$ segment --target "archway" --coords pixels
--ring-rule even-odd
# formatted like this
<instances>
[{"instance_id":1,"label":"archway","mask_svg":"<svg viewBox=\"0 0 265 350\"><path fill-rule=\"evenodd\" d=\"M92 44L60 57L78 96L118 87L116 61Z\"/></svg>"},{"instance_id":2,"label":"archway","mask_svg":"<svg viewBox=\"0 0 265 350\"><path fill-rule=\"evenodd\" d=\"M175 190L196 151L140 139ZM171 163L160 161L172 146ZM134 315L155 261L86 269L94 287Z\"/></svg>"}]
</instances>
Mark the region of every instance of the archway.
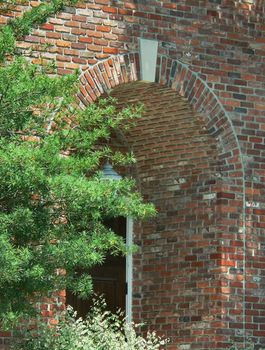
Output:
<instances>
[{"instance_id":1,"label":"archway","mask_svg":"<svg viewBox=\"0 0 265 350\"><path fill-rule=\"evenodd\" d=\"M213 349L229 343L230 339L222 330L229 328L231 324L240 322L244 327L244 281L245 254L244 256L245 234L243 172L240 149L230 120L215 94L199 76L182 63L165 57L159 57L157 68L157 83L137 82L139 74L138 54L131 54L110 59L95 66L81 77L82 85L79 95L81 104L90 103L105 93L110 93L117 98L120 104L143 101L147 108L145 116L126 137L137 158L137 170L142 193L147 199L153 201L159 210L158 216L153 222L135 226L135 241L140 245L140 253L134 257L133 315L135 321L146 321L149 326L170 337L173 343L172 349L176 349L177 344L198 344L198 348ZM232 304L237 308L237 315L233 319L229 318L229 310ZM236 299L233 294L236 287L239 291Z\"/></svg>"}]
</instances>

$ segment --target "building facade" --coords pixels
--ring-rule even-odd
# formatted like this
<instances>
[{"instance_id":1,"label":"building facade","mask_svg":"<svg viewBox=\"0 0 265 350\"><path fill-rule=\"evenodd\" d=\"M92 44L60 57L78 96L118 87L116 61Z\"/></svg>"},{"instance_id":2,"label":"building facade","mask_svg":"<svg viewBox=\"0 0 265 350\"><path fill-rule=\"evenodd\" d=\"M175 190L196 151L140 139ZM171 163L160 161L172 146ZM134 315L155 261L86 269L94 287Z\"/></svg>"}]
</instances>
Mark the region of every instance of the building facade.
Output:
<instances>
[{"instance_id":1,"label":"building facade","mask_svg":"<svg viewBox=\"0 0 265 350\"><path fill-rule=\"evenodd\" d=\"M119 104L143 102L146 108L143 117L126 135L117 136L115 143L134 152L137 162L133 174L144 197L156 205L159 214L153 221L133 224L133 236L140 249L132 258L130 313L135 321L145 322L149 329L154 329L172 340L167 348L171 350L203 349L228 349L234 342L244 349L248 340L254 341L258 350L265 342L265 143L265 4L262 0L88 0L66 8L18 43L19 49L36 63L54 60L60 75L80 69L80 88L78 96L81 107L109 94L117 98ZM0 18L2 24L27 9L27 5L19 5ZM54 314L49 308L51 300L47 300L47 317ZM3 345L7 334L1 333ZM65 299L63 292L57 298Z\"/></svg>"}]
</instances>

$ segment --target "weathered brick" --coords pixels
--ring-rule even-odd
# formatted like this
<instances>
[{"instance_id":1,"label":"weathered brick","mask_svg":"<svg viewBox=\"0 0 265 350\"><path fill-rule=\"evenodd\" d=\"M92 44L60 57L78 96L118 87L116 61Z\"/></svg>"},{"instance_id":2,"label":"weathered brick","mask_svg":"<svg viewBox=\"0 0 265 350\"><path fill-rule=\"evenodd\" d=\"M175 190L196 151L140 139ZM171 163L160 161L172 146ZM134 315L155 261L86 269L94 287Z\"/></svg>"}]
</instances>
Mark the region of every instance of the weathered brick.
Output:
<instances>
[{"instance_id":1,"label":"weathered brick","mask_svg":"<svg viewBox=\"0 0 265 350\"><path fill-rule=\"evenodd\" d=\"M264 17L262 1L254 3L233 0L225 2L208 0L201 2L188 0L178 1L141 1L111 2L107 0L97 0L66 8L18 44L19 49L28 52L32 49L35 62L43 62L48 59L55 59L59 74L67 74L78 68L84 70L82 86L78 95L85 106L112 88L122 102L146 99L149 119L143 118L127 140L133 144L137 157L138 176L144 196L155 203L159 209L158 219L135 228L136 237L142 246L134 261L135 265L133 311L135 318L168 335L173 342L167 349L227 349L235 339L241 344L246 333L257 342L265 343L262 309L264 285L256 276L265 274L264 250L265 166L264 162L265 100L264 42L265 28L260 19ZM175 101L171 91L156 85L130 85L132 81L139 79L138 37L159 40L156 82L173 88ZM25 6L19 6L1 16L0 25L25 10ZM223 312L232 317L230 321L219 322ZM197 113L190 111L189 117L184 117L189 103ZM41 53L47 43L52 46L45 49L48 53ZM45 304L55 307L52 299ZM178 104L179 95L183 96L182 104ZM243 214L246 196L246 216ZM31 2L31 6L37 6L38 2ZM98 69L93 66L101 62ZM242 281L246 282L244 291ZM181 309L182 315L176 315ZM197 313L203 314L204 320Z\"/></svg>"}]
</instances>

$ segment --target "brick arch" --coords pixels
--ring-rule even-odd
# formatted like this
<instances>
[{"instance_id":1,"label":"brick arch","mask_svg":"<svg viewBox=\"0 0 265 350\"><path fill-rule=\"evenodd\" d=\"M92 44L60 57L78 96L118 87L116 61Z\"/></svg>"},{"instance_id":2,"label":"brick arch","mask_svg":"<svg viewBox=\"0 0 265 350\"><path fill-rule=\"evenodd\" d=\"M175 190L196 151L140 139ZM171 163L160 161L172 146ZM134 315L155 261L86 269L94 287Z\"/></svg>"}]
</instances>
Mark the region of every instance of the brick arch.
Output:
<instances>
[{"instance_id":1,"label":"brick arch","mask_svg":"<svg viewBox=\"0 0 265 350\"><path fill-rule=\"evenodd\" d=\"M136 81L140 79L139 55L137 53L128 54L115 56L109 58L103 61L99 62L81 74L80 79L81 84L80 89L78 96L80 100L81 105L87 105L94 101L102 95L109 92L110 90L119 85L133 81Z\"/></svg>"},{"instance_id":2,"label":"brick arch","mask_svg":"<svg viewBox=\"0 0 265 350\"><path fill-rule=\"evenodd\" d=\"M159 56L158 61L156 75L156 83L170 87L189 101L195 111L200 113L204 117L205 125L209 133L218 139L220 150L226 162L226 166L223 171L227 170L234 178L243 178L243 170L240 146L234 129L231 121L227 113L212 89L207 84L197 73L192 71L187 65L179 61L163 56ZM122 55L114 56L98 63L83 73L80 77L81 86L78 95L81 105L86 105L92 102L118 85L134 81L140 80L139 53L131 53Z\"/></svg>"},{"instance_id":3,"label":"brick arch","mask_svg":"<svg viewBox=\"0 0 265 350\"><path fill-rule=\"evenodd\" d=\"M239 144L233 125L228 114L214 92L204 80L199 75L199 74L193 71L185 64L177 60L173 60L165 57L160 58L161 66L166 68L157 72L158 80L160 84L164 84L170 87L182 96L187 99L192 106L194 110L202 115L204 119L205 125L210 135L216 137L219 145L219 151L223 154L223 158L226 160L227 170L231 176L242 179L244 168L242 162L241 150Z\"/></svg>"},{"instance_id":4,"label":"brick arch","mask_svg":"<svg viewBox=\"0 0 265 350\"><path fill-rule=\"evenodd\" d=\"M220 171L217 175L217 185L210 185L208 190L205 182L203 190L205 195L201 203L212 200L212 192L216 192L216 202L212 208L210 204L209 210L213 208L216 215L216 221L203 236L212 248L211 252L207 253L207 248L198 248L198 252L191 256L187 255L183 264L189 264L189 259L196 259L190 263L196 265L200 256L209 261L211 272L209 281L204 281L204 274L207 275L207 271L200 270L201 278L199 289L207 294L203 303L209 303L212 315L218 315L218 319L207 314L204 320L199 313L190 315L185 309L188 303L178 295L182 303L183 314L177 317L185 335L194 324L204 321L211 330L212 334L201 333L195 341L195 335L190 342L196 343L208 337L209 341L205 341L204 349L227 348L227 344L237 336L236 329L244 330L245 300L245 256L244 249L246 244L245 231L245 212L244 173L240 149L236 135L229 116L221 104L214 92L198 74L190 70L188 66L179 61L164 57L159 57L157 66L156 79L157 84L173 90L202 117L205 131L215 142L220 163ZM112 57L99 63L82 74L80 91L78 95L81 105L86 105L94 101L102 95L124 84L138 81L140 76L139 58L137 53ZM164 215L171 221L174 214L174 208ZM161 323L166 329L168 320L161 313ZM156 230L155 226L144 229L146 232ZM172 330L168 330L168 336L174 338ZM238 293L238 298L235 302L234 293ZM154 239L147 238L148 245ZM185 344L190 341L183 336ZM150 275L157 272L151 270ZM198 327L197 334L202 331ZM171 237L172 243L176 237ZM177 349L175 346L168 349ZM245 330L243 337L247 336ZM233 313L235 308L238 313ZM198 211L201 205L197 205ZM204 253L199 253L200 249ZM148 308L148 304L143 307Z\"/></svg>"}]
</instances>

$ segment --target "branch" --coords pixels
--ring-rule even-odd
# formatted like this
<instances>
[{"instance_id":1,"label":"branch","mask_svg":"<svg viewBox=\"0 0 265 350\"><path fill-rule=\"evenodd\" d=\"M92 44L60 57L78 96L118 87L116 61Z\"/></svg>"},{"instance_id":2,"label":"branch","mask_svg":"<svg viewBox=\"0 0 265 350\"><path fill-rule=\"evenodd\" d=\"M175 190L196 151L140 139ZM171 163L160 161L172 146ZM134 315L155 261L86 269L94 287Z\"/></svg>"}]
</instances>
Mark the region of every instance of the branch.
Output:
<instances>
[{"instance_id":1,"label":"branch","mask_svg":"<svg viewBox=\"0 0 265 350\"><path fill-rule=\"evenodd\" d=\"M60 100L60 101L57 107L53 112L49 121L46 129L46 133L48 134L50 133L53 122L56 116L56 115L60 109L62 105L63 99L63 98L58 99Z\"/></svg>"}]
</instances>

